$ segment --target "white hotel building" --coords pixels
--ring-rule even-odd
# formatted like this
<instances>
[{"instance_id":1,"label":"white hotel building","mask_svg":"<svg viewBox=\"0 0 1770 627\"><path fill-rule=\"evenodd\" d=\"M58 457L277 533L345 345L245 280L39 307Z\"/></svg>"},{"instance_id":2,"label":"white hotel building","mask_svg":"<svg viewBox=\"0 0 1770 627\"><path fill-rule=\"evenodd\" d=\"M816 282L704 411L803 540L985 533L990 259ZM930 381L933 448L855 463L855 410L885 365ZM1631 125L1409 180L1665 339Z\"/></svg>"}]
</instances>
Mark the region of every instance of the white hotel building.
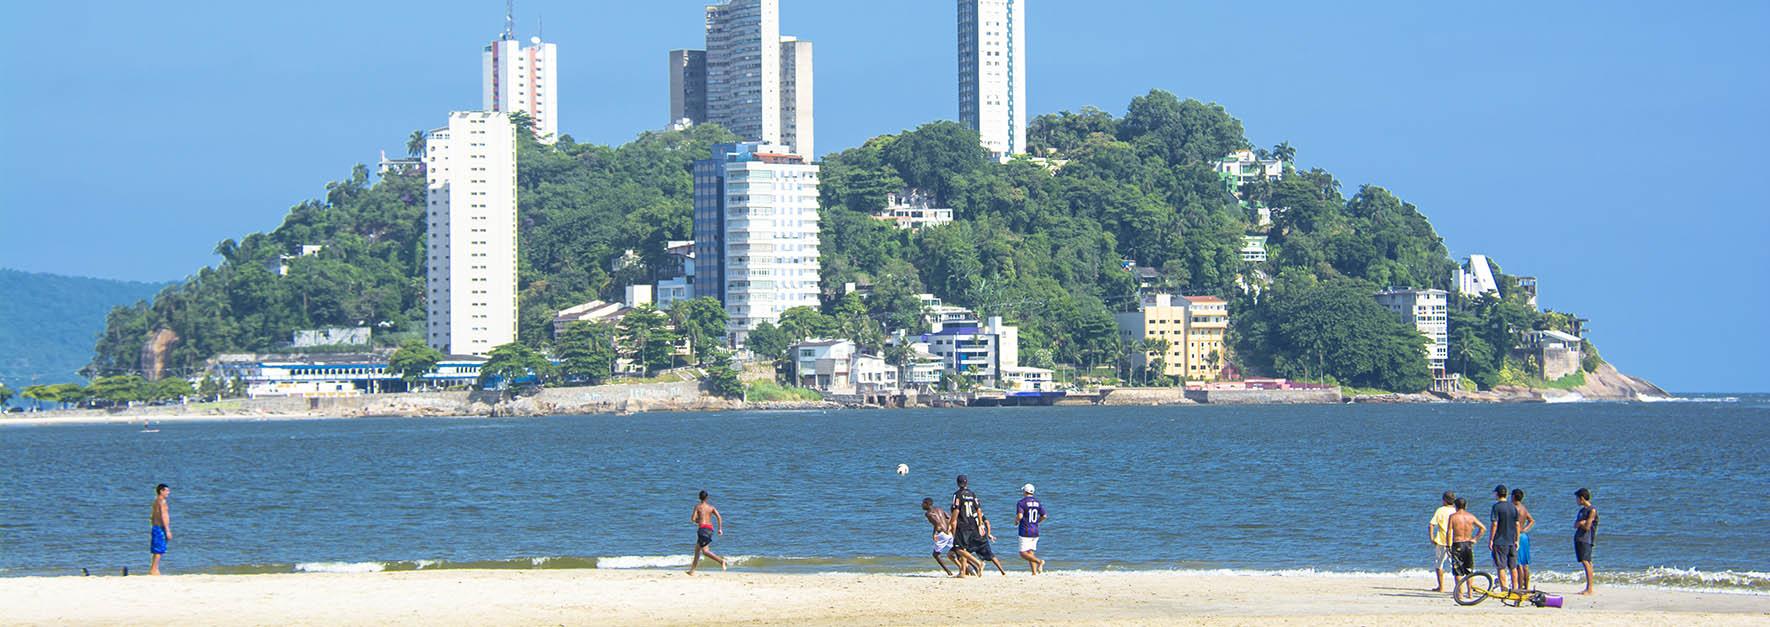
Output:
<instances>
[{"instance_id":1,"label":"white hotel building","mask_svg":"<svg viewBox=\"0 0 1770 627\"><path fill-rule=\"evenodd\" d=\"M805 156L807 161L815 159L814 119L813 42L779 33L779 0L731 0L705 7L705 50L673 50L669 52L671 126L716 122L746 141L785 145L793 154Z\"/></svg>"},{"instance_id":2,"label":"white hotel building","mask_svg":"<svg viewBox=\"0 0 1770 627\"><path fill-rule=\"evenodd\" d=\"M798 306L819 306L819 168L783 146L753 142L713 146L713 158L694 163L695 296L714 296L724 305L729 317L728 332L735 344L743 344L749 332L762 322L777 322L782 312Z\"/></svg>"},{"instance_id":3,"label":"white hotel building","mask_svg":"<svg viewBox=\"0 0 1770 627\"><path fill-rule=\"evenodd\" d=\"M558 133L557 53L555 43L544 43L539 37L531 38L529 46L525 47L507 30L502 36L485 47L482 57L482 111L525 112L531 117L536 138L545 143L557 141Z\"/></svg>"},{"instance_id":4,"label":"white hotel building","mask_svg":"<svg viewBox=\"0 0 1770 627\"><path fill-rule=\"evenodd\" d=\"M958 0L959 119L962 123L978 131L983 146L999 159L1025 153L1028 109L1026 99L1025 17L1027 0Z\"/></svg>"},{"instance_id":5,"label":"white hotel building","mask_svg":"<svg viewBox=\"0 0 1770 627\"><path fill-rule=\"evenodd\" d=\"M427 344L447 354L485 355L498 346L517 340L517 199L515 130L504 113L492 112L451 112L448 126L430 132L426 143L427 197Z\"/></svg>"}]
</instances>

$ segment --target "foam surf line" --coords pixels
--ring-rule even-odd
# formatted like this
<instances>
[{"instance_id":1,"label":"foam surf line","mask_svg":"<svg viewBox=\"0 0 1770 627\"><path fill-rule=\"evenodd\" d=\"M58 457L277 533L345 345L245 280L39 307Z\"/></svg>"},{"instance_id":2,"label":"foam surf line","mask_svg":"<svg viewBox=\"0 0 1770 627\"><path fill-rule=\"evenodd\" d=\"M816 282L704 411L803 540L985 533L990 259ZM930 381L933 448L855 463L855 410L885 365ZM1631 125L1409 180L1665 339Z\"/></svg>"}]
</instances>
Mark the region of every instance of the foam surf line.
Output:
<instances>
[{"instance_id":1,"label":"foam surf line","mask_svg":"<svg viewBox=\"0 0 1770 627\"><path fill-rule=\"evenodd\" d=\"M373 573L386 571L386 565L381 562L313 562L311 563L297 563L294 568L296 572L317 573Z\"/></svg>"},{"instance_id":2,"label":"foam surf line","mask_svg":"<svg viewBox=\"0 0 1770 627\"><path fill-rule=\"evenodd\" d=\"M635 569L687 567L692 563L693 555L683 555L657 556L620 556L600 557L595 559L597 569ZM729 565L736 566L752 560L754 556L740 556L725 556ZM702 564L713 563L709 560L704 560Z\"/></svg>"}]
</instances>

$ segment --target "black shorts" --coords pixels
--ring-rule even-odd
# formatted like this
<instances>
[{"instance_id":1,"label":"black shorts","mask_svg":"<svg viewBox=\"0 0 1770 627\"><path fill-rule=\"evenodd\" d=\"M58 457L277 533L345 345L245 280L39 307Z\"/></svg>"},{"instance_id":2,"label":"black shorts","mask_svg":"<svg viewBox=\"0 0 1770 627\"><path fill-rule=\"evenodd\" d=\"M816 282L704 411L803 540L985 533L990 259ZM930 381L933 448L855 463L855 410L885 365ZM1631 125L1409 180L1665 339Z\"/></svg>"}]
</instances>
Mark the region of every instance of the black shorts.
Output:
<instances>
[{"instance_id":1,"label":"black shorts","mask_svg":"<svg viewBox=\"0 0 1770 627\"><path fill-rule=\"evenodd\" d=\"M1580 562L1592 562L1593 543L1584 543L1575 541L1575 546L1576 560Z\"/></svg>"},{"instance_id":2,"label":"black shorts","mask_svg":"<svg viewBox=\"0 0 1770 627\"><path fill-rule=\"evenodd\" d=\"M708 546L713 542L714 534L714 530L709 528L702 527L697 530L697 547L704 547Z\"/></svg>"},{"instance_id":3,"label":"black shorts","mask_svg":"<svg viewBox=\"0 0 1770 627\"><path fill-rule=\"evenodd\" d=\"M1473 562L1472 542L1457 542L1453 544L1451 552L1454 564L1453 573L1459 577L1468 575L1472 572Z\"/></svg>"},{"instance_id":4,"label":"black shorts","mask_svg":"<svg viewBox=\"0 0 1770 627\"><path fill-rule=\"evenodd\" d=\"M979 530L960 528L954 539L954 547L965 551L982 560L990 560L994 559L993 551L988 540Z\"/></svg>"}]
</instances>

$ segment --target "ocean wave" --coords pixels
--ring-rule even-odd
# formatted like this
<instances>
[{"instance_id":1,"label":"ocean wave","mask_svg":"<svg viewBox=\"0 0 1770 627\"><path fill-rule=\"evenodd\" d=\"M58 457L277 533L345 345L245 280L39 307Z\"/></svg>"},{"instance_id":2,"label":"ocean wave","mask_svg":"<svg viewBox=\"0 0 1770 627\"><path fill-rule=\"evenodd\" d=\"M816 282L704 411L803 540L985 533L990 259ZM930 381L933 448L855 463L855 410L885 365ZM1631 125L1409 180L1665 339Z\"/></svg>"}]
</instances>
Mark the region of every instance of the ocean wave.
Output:
<instances>
[{"instance_id":1,"label":"ocean wave","mask_svg":"<svg viewBox=\"0 0 1770 627\"><path fill-rule=\"evenodd\" d=\"M387 564L380 562L312 562L294 564L294 572L315 573L372 573L385 571Z\"/></svg>"},{"instance_id":2,"label":"ocean wave","mask_svg":"<svg viewBox=\"0 0 1770 627\"><path fill-rule=\"evenodd\" d=\"M1722 397L1688 397L1668 396L1664 397L1654 396L1642 396L1637 399L1641 402L1650 403L1670 402L1679 403L1736 403L1741 400L1737 397L1732 396Z\"/></svg>"}]
</instances>

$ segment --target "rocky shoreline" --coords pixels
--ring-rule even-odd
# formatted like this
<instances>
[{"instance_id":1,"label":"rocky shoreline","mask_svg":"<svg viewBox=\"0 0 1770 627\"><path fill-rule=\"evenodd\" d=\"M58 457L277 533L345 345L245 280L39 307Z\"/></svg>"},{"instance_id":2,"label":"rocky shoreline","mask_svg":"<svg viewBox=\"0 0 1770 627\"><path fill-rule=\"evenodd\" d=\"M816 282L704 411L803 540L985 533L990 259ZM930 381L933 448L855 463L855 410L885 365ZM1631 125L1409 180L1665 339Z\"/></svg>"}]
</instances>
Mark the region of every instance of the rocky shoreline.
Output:
<instances>
[{"instance_id":1,"label":"rocky shoreline","mask_svg":"<svg viewBox=\"0 0 1770 627\"><path fill-rule=\"evenodd\" d=\"M6 415L0 423L22 424L35 423L132 422L179 420L404 417L528 417L595 414L614 415L661 412L833 410L854 407L833 401L786 401L748 402L716 397L703 392L696 381L668 383L626 384L571 388L547 388L528 395L515 396L497 392L463 391L407 393L335 398L281 398L232 401L208 406L178 406L138 407L125 410L60 410ZM1619 372L1606 363L1587 375L1586 384L1569 390L1510 387L1478 392L1344 395L1342 401L1360 403L1438 403L1442 402L1505 403L1649 400L1671 398L1670 394L1646 381ZM1181 399L1171 403L1127 398L1106 405L1200 405Z\"/></svg>"}]
</instances>

